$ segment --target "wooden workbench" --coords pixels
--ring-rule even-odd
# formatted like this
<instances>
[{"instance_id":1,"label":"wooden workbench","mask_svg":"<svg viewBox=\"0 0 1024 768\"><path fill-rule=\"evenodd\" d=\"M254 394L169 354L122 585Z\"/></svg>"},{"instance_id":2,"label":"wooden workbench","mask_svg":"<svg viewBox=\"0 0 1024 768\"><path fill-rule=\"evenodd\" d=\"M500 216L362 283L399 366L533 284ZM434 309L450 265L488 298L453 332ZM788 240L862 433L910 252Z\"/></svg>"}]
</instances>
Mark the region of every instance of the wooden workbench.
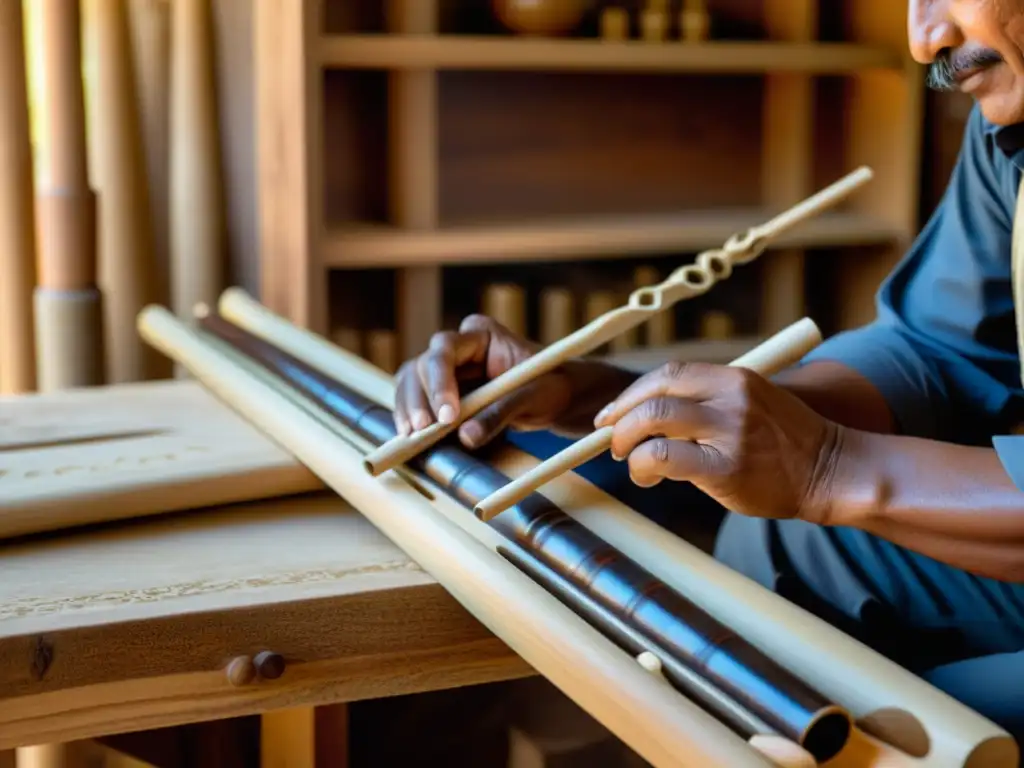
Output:
<instances>
[{"instance_id":1,"label":"wooden workbench","mask_svg":"<svg viewBox=\"0 0 1024 768\"><path fill-rule=\"evenodd\" d=\"M532 670L472 617L432 579L335 494L313 491L261 501L248 501L0 541L0 750L257 713L303 713L318 705L530 676ZM153 396L132 429L158 421L185 431L221 409L219 428L207 428L205 462L215 456L229 465L232 452L246 451L272 469L295 471L293 461L191 382L131 386L79 395L95 399L89 417L94 432L108 428L102 413L125 415L108 407L146 389ZM61 430L81 433L68 408L66 424L51 428L45 445L0 447L1 492L17 487L12 469L47 451L66 452ZM277 678L232 684L226 671L232 660L266 651L283 656L285 671ZM0 419L20 403L52 416L48 396L0 401ZM110 451L110 440L81 443L76 450L86 466L89 451ZM159 494L148 469L136 466L133 479ZM177 414L161 406L162 399L176 402ZM115 492L106 503L119 503Z\"/></svg>"}]
</instances>

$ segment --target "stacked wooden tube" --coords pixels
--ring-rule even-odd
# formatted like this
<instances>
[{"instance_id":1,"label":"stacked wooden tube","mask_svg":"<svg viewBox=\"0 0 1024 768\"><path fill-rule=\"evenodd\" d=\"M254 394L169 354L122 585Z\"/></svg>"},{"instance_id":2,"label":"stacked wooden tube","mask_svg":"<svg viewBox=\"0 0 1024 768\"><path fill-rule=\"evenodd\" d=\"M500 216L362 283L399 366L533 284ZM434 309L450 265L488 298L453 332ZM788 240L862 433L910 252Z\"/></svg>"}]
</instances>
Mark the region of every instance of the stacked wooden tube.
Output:
<instances>
[{"instance_id":1,"label":"stacked wooden tube","mask_svg":"<svg viewBox=\"0 0 1024 768\"><path fill-rule=\"evenodd\" d=\"M32 0L0 1L0 205L0 394L53 390L167 377L172 372L168 361L140 341L133 320L145 304L175 300L185 314L196 300L212 300L224 286L223 220L210 0ZM30 117L34 106L39 130L33 148ZM96 66L85 72L85 51ZM27 41L24 29L36 31Z\"/></svg>"}]
</instances>

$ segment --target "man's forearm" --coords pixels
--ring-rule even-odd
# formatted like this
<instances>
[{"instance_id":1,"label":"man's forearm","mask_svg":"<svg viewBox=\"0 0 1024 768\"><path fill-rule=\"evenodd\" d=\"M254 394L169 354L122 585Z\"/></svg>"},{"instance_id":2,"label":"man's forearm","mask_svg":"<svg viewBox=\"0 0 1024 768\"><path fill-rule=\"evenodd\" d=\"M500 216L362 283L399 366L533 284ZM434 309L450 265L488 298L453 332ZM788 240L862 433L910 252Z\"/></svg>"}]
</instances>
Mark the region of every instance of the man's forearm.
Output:
<instances>
[{"instance_id":1,"label":"man's forearm","mask_svg":"<svg viewBox=\"0 0 1024 768\"><path fill-rule=\"evenodd\" d=\"M811 517L826 525L854 527L959 568L1001 580L1016 581L1024 580L1024 495L1011 481L994 449L965 446L904 436L872 434L861 430L844 430L822 498L812 505Z\"/></svg>"},{"instance_id":2,"label":"man's forearm","mask_svg":"<svg viewBox=\"0 0 1024 768\"><path fill-rule=\"evenodd\" d=\"M795 395L825 418L847 427L871 432L890 433L894 431L895 425L891 410L880 392L870 381L854 370L841 364L823 361L789 369L772 378L773 382Z\"/></svg>"}]
</instances>

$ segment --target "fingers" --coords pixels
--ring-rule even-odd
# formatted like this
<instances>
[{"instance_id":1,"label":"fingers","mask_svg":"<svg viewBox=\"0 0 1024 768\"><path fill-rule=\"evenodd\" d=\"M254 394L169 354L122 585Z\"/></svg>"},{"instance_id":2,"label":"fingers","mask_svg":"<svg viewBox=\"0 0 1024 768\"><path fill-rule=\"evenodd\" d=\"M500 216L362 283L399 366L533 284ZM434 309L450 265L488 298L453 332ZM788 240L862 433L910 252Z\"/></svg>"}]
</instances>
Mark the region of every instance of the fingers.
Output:
<instances>
[{"instance_id":1,"label":"fingers","mask_svg":"<svg viewBox=\"0 0 1024 768\"><path fill-rule=\"evenodd\" d=\"M595 420L595 426L600 427L613 424L644 401L660 397L684 398L697 402L709 399L717 394L734 387L750 374L745 369L701 363L687 363L673 362L640 377L599 413Z\"/></svg>"},{"instance_id":2,"label":"fingers","mask_svg":"<svg viewBox=\"0 0 1024 768\"><path fill-rule=\"evenodd\" d=\"M452 423L457 417L460 403L457 373L458 367L471 363L482 364L486 358L490 335L487 330L474 330L464 333L444 332L436 334L432 337L428 351L419 357L416 363L416 370L421 391L425 393L425 399L429 409L427 416L442 423Z\"/></svg>"},{"instance_id":3,"label":"fingers","mask_svg":"<svg viewBox=\"0 0 1024 768\"><path fill-rule=\"evenodd\" d=\"M679 440L697 441L709 438L722 431L722 416L712 409L689 400L663 396L646 400L627 412L614 424L612 436L611 453L617 460L626 457L640 444L652 437L663 437Z\"/></svg>"},{"instance_id":4,"label":"fingers","mask_svg":"<svg viewBox=\"0 0 1024 768\"><path fill-rule=\"evenodd\" d=\"M722 473L723 458L714 448L694 442L664 438L655 438L641 444L629 454L628 466L631 479L637 485L643 487L651 487L666 479L681 481L687 480L695 481Z\"/></svg>"},{"instance_id":5,"label":"fingers","mask_svg":"<svg viewBox=\"0 0 1024 768\"><path fill-rule=\"evenodd\" d=\"M399 435L408 436L414 430L423 429L433 421L429 404L419 379L415 362L411 361L402 366L397 374L395 406L393 416L396 429Z\"/></svg>"}]
</instances>

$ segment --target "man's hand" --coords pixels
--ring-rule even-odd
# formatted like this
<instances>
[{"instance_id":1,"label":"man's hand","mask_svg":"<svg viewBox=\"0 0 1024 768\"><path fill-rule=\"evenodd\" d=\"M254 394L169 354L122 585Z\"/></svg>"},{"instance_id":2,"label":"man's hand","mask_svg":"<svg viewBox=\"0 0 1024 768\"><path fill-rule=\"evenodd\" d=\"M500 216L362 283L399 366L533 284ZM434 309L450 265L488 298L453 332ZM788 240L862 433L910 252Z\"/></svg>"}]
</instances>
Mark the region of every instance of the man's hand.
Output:
<instances>
[{"instance_id":1,"label":"man's hand","mask_svg":"<svg viewBox=\"0 0 1024 768\"><path fill-rule=\"evenodd\" d=\"M427 351L403 364L397 374L394 418L398 432L403 435L426 427L435 422L450 423L457 419L460 406L459 382L471 379L493 379L535 353L537 345L522 339L489 317L473 314L462 322L458 332L441 332L433 335ZM552 425L560 412L567 409L572 395L569 377L563 372L555 370L538 378L484 409L461 425L458 432L461 442L469 448L480 447L510 425L518 429L540 429Z\"/></svg>"},{"instance_id":2,"label":"man's hand","mask_svg":"<svg viewBox=\"0 0 1024 768\"><path fill-rule=\"evenodd\" d=\"M671 363L640 378L602 411L594 422L597 427L613 425L612 455L628 461L631 478L640 486L652 486L664 479L688 480L730 510L754 516L777 518L799 517L819 523L827 513L830 481L841 442L842 428L818 415L798 398L748 369L698 363Z\"/></svg>"}]
</instances>

